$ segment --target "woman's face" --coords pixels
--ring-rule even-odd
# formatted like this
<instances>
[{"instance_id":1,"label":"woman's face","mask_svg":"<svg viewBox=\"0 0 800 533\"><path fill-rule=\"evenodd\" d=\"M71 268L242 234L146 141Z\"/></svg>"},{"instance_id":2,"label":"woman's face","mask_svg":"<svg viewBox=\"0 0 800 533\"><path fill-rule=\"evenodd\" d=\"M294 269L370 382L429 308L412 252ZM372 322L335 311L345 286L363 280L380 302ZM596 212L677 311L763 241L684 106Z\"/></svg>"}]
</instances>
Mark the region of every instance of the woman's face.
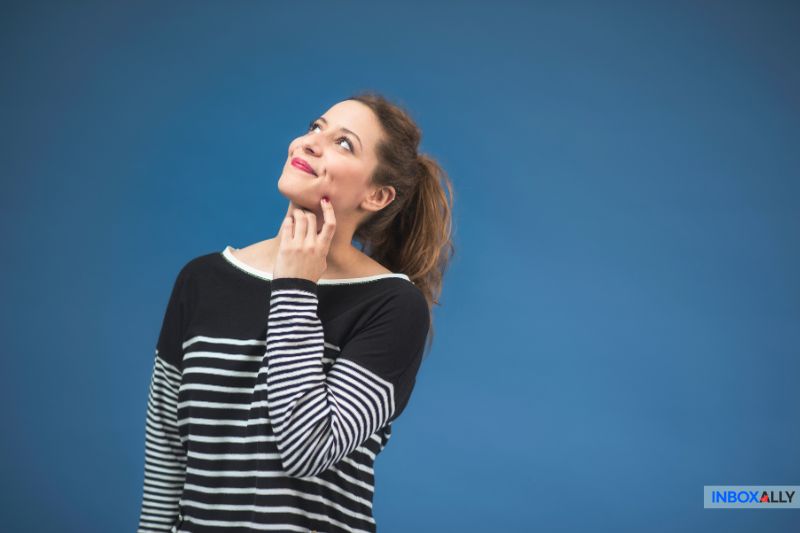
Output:
<instances>
[{"instance_id":1,"label":"woman's face","mask_svg":"<svg viewBox=\"0 0 800 533\"><path fill-rule=\"evenodd\" d=\"M351 217L363 200L370 195L369 179L378 164L376 150L377 145L382 136L382 131L377 118L369 107L355 100L346 100L336 104L309 125L305 134L293 140L289 146L287 159L278 182L279 191L297 205L315 212L321 212L320 199L327 196L335 210L337 221ZM304 160L316 174L308 173L292 163L297 158Z\"/></svg>"}]
</instances>

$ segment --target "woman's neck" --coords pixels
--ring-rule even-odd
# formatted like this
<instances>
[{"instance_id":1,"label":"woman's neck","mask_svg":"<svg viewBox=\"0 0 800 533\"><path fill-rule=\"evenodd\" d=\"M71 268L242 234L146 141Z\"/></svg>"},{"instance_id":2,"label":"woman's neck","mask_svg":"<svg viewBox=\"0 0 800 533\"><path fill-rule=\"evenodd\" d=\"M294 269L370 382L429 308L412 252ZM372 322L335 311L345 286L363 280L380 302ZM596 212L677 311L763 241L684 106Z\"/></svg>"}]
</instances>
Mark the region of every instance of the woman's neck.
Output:
<instances>
[{"instance_id":1,"label":"woman's neck","mask_svg":"<svg viewBox=\"0 0 800 533\"><path fill-rule=\"evenodd\" d=\"M335 247L333 242L326 258L327 267L323 277L331 279L344 278L362 275L366 271L371 272L375 270L374 266L369 264L373 261L350 243L338 243ZM257 264L260 269L271 272L277 256L280 239L279 235L269 239L256 243L251 251L251 260Z\"/></svg>"}]
</instances>

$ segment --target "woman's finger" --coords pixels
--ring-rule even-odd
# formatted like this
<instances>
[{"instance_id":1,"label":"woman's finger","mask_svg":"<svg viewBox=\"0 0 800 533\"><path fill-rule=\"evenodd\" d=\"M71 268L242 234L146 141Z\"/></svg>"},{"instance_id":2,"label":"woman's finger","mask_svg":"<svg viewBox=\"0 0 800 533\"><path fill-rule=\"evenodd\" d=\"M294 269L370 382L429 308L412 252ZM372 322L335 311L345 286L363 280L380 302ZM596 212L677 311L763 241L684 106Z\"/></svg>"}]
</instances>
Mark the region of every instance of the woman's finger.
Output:
<instances>
[{"instance_id":1,"label":"woman's finger","mask_svg":"<svg viewBox=\"0 0 800 533\"><path fill-rule=\"evenodd\" d=\"M299 245L304 242L307 230L307 219L304 215L302 209L295 209L293 213L294 223L294 231L293 240L295 244Z\"/></svg>"},{"instance_id":2,"label":"woman's finger","mask_svg":"<svg viewBox=\"0 0 800 533\"><path fill-rule=\"evenodd\" d=\"M304 213L307 223L307 230L305 235L304 244L308 249L313 249L316 243L317 237L316 238L317 231L317 227L316 216L312 211L308 211Z\"/></svg>"},{"instance_id":3,"label":"woman's finger","mask_svg":"<svg viewBox=\"0 0 800 533\"><path fill-rule=\"evenodd\" d=\"M287 214L284 219L279 230L280 242L293 238L293 219L291 215Z\"/></svg>"},{"instance_id":4,"label":"woman's finger","mask_svg":"<svg viewBox=\"0 0 800 533\"><path fill-rule=\"evenodd\" d=\"M327 250L334 234L336 225L334 210L330 201L325 201L324 198L321 202L324 221L322 228L319 235L320 239L325 244L325 249Z\"/></svg>"}]
</instances>

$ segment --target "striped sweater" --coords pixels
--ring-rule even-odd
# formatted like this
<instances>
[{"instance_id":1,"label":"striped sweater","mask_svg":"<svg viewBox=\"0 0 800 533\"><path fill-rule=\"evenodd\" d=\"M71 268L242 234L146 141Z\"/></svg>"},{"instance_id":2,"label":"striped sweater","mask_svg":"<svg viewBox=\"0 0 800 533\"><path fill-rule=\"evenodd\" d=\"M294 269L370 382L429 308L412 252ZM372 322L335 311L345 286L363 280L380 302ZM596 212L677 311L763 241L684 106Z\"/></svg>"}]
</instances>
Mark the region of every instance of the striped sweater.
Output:
<instances>
[{"instance_id":1,"label":"striped sweater","mask_svg":"<svg viewBox=\"0 0 800 533\"><path fill-rule=\"evenodd\" d=\"M287 531L340 533L377 531L372 509L375 478L374 461L391 437L391 425L408 403L422 358L430 321L425 297L406 275L397 273L313 282L302 278L276 278L237 259L228 245L224 250L193 258L179 271L170 295L156 347L146 412L144 487L138 531L215 532Z\"/></svg>"}]
</instances>

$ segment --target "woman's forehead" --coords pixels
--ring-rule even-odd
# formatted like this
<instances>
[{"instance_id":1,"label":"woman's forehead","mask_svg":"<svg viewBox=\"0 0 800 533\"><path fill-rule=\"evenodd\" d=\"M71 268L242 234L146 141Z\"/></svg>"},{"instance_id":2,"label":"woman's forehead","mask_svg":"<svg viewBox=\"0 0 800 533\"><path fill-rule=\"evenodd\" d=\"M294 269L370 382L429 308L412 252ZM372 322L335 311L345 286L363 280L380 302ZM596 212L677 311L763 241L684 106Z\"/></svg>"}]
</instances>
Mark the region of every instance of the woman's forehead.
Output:
<instances>
[{"instance_id":1,"label":"woman's forehead","mask_svg":"<svg viewBox=\"0 0 800 533\"><path fill-rule=\"evenodd\" d=\"M360 137L365 144L365 149L367 144L371 145L373 140L380 134L380 127L377 118L369 107L357 101L347 100L336 104L326 111L321 117L326 119L328 126L336 129L343 128L350 130Z\"/></svg>"}]
</instances>

